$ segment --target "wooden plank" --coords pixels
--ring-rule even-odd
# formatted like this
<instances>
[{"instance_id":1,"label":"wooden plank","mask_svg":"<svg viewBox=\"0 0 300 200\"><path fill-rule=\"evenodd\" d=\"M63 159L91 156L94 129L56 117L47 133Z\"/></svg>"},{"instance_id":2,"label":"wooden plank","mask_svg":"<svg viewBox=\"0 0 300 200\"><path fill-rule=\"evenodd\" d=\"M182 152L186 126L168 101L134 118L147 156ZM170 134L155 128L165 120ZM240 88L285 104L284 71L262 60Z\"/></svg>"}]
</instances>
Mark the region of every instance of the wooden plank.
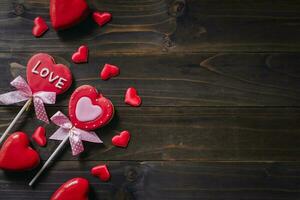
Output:
<instances>
[{"instance_id":1,"label":"wooden plank","mask_svg":"<svg viewBox=\"0 0 300 200\"><path fill-rule=\"evenodd\" d=\"M243 1L235 0L187 0L187 14L178 19L176 32L171 37L178 51L211 52L229 52L234 51L241 52L264 52L269 51L273 52L290 51L300 51L298 36L300 32L299 23L299 17L300 5L298 1L273 1L247 0Z\"/></svg>"},{"instance_id":2,"label":"wooden plank","mask_svg":"<svg viewBox=\"0 0 300 200\"><path fill-rule=\"evenodd\" d=\"M78 86L85 84L93 85L110 98L116 106L126 106L124 103L124 93L128 87L133 86L137 88L143 100L143 106L300 106L300 78L299 53L278 53L274 54L264 53L233 53L227 54L223 53L211 54L178 54L176 53L153 56L154 55L116 55L110 56L102 55L92 48L90 58L89 64L74 65L70 60L71 53L59 54L54 54L57 61L63 63L71 67L75 82L67 94L58 97L58 105L67 105L69 97L73 90ZM8 83L15 77L20 74L25 77L25 68L15 63L16 62L25 65L32 54L2 53L0 57L2 64L2 70L0 76L1 93L12 90ZM121 70L121 75L108 81L104 81L100 80L99 75L100 71L105 63L111 63L120 66Z\"/></svg>"},{"instance_id":3,"label":"wooden plank","mask_svg":"<svg viewBox=\"0 0 300 200\"><path fill-rule=\"evenodd\" d=\"M221 107L217 108L203 107L146 107L138 108L116 107L116 115L110 124L103 128L96 131L104 142L103 145L88 143L84 144L86 151L79 157L72 157L69 145L62 154L61 160L193 160L224 161L228 160L241 161L299 161L300 155L300 141L299 134L300 126L299 122L300 116L300 108L257 108ZM122 149L114 147L111 143L111 138L121 130L129 130L133 134L128 149ZM28 118L20 120L14 130L22 130L31 135L36 127L43 124L33 118L32 113L27 116ZM1 134L17 111L17 108L6 108L0 107L0 130ZM34 144L34 146L40 153L43 160L47 159L57 146L59 142L50 140L46 148L41 148ZM52 124L46 126L48 139L58 127ZM58 108L48 109L50 116L58 110L61 110L66 113L66 109Z\"/></svg>"},{"instance_id":4,"label":"wooden plank","mask_svg":"<svg viewBox=\"0 0 300 200\"><path fill-rule=\"evenodd\" d=\"M194 162L107 162L112 176L111 181L104 183L93 177L89 173L90 168L104 162L70 161L72 162L60 161L41 178L37 186L33 190L26 185L33 173L10 173L0 172L1 186L0 190L1 194L1 198L8 200L16 199L33 200L38 200L49 199L52 193L64 182L74 177L84 177L90 180L91 188L91 192L90 199L135 199L148 200L152 199L163 200L180 199L184 200L195 199L229 200L240 199L257 199L288 200L299 199L300 195L300 176L299 163L216 163Z\"/></svg>"},{"instance_id":5,"label":"wooden plank","mask_svg":"<svg viewBox=\"0 0 300 200\"><path fill-rule=\"evenodd\" d=\"M33 19L38 15L46 19L49 25L49 0L38 1L26 0L18 2L7 0L2 0L0 11L0 52L30 52L43 50L49 52L72 52L81 43L87 43L91 48L97 47L99 53L123 53L180 52L257 52L300 51L300 42L298 38L300 32L299 23L300 5L298 1L291 0L285 1L272 1L248 0L244 1L230 0L186 0L146 0L134 1L130 0L118 1L105 0L101 1L88 1L93 9L109 11L113 14L113 21L103 28L99 28L89 19L81 25L73 29L57 33L51 29L40 39L34 38L31 33Z\"/></svg>"}]
</instances>

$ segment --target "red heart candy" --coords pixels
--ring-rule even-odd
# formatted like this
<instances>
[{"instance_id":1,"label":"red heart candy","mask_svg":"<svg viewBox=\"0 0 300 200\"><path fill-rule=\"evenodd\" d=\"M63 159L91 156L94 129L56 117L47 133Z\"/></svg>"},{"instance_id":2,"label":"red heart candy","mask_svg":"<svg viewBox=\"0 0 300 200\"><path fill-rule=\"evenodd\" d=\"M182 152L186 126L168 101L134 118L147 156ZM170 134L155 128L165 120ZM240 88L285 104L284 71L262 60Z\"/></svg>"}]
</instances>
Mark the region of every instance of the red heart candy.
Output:
<instances>
[{"instance_id":1,"label":"red heart candy","mask_svg":"<svg viewBox=\"0 0 300 200\"><path fill-rule=\"evenodd\" d=\"M43 53L39 53L31 57L27 65L27 80L30 87L33 93L41 91L55 92L56 94L60 94L64 92L71 86L72 82L72 77L71 72L67 66L60 64L55 64L54 58L47 54Z\"/></svg>"},{"instance_id":2,"label":"red heart candy","mask_svg":"<svg viewBox=\"0 0 300 200\"><path fill-rule=\"evenodd\" d=\"M32 30L32 34L36 37L39 37L43 35L48 29L48 27L46 23L43 19L44 18L38 17L37 16L34 20L34 25Z\"/></svg>"},{"instance_id":3,"label":"red heart candy","mask_svg":"<svg viewBox=\"0 0 300 200\"><path fill-rule=\"evenodd\" d=\"M88 5L85 0L50 0L50 15L51 21L53 28L57 30L64 29L71 27L77 24L83 20L89 15L90 11Z\"/></svg>"},{"instance_id":4,"label":"red heart candy","mask_svg":"<svg viewBox=\"0 0 300 200\"><path fill-rule=\"evenodd\" d=\"M132 87L131 87L127 89L125 96L125 100L124 100L126 104L136 107L140 106L142 101L141 102L141 98L138 95L136 89Z\"/></svg>"},{"instance_id":5,"label":"red heart candy","mask_svg":"<svg viewBox=\"0 0 300 200\"><path fill-rule=\"evenodd\" d=\"M106 12L100 13L102 12L94 12L93 14L93 18L96 23L100 26L103 26L104 25L111 20L112 16L110 13Z\"/></svg>"},{"instance_id":6,"label":"red heart candy","mask_svg":"<svg viewBox=\"0 0 300 200\"><path fill-rule=\"evenodd\" d=\"M69 115L70 119L74 126L80 129L87 130L92 130L96 129L105 125L112 119L114 112L114 107L110 100L106 98L93 87L89 85L84 85L79 87L75 90L71 96L69 104Z\"/></svg>"},{"instance_id":7,"label":"red heart candy","mask_svg":"<svg viewBox=\"0 0 300 200\"><path fill-rule=\"evenodd\" d=\"M96 166L91 169L91 174L100 178L101 181L108 181L110 178L110 173L107 167L107 165L98 165L100 166Z\"/></svg>"},{"instance_id":8,"label":"red heart candy","mask_svg":"<svg viewBox=\"0 0 300 200\"><path fill-rule=\"evenodd\" d=\"M75 52L72 56L72 61L75 63L83 63L88 61L88 47L85 45L83 45L79 47L77 51L78 52Z\"/></svg>"},{"instance_id":9,"label":"red heart candy","mask_svg":"<svg viewBox=\"0 0 300 200\"><path fill-rule=\"evenodd\" d=\"M34 132L32 136L32 138L38 145L43 147L44 146L46 145L47 141L46 135L46 131L44 127L40 126L34 131Z\"/></svg>"},{"instance_id":10,"label":"red heart candy","mask_svg":"<svg viewBox=\"0 0 300 200\"><path fill-rule=\"evenodd\" d=\"M29 141L28 137L25 133L21 132L16 132L11 135L7 138L0 151L0 168L6 170L18 171L29 170L35 168L40 162L40 158L38 153L29 146Z\"/></svg>"},{"instance_id":11,"label":"red heart candy","mask_svg":"<svg viewBox=\"0 0 300 200\"><path fill-rule=\"evenodd\" d=\"M66 182L58 188L54 194L52 195L50 200L88 200L89 184L88 180L83 178L74 178Z\"/></svg>"},{"instance_id":12,"label":"red heart candy","mask_svg":"<svg viewBox=\"0 0 300 200\"><path fill-rule=\"evenodd\" d=\"M114 136L112 139L112 144L119 147L125 147L123 148L127 147L131 136L129 132L127 131L123 131L118 135Z\"/></svg>"},{"instance_id":13,"label":"red heart candy","mask_svg":"<svg viewBox=\"0 0 300 200\"><path fill-rule=\"evenodd\" d=\"M120 72L119 68L116 66L109 64L105 64L101 72L100 76L102 80L107 80L112 77L118 76Z\"/></svg>"}]
</instances>

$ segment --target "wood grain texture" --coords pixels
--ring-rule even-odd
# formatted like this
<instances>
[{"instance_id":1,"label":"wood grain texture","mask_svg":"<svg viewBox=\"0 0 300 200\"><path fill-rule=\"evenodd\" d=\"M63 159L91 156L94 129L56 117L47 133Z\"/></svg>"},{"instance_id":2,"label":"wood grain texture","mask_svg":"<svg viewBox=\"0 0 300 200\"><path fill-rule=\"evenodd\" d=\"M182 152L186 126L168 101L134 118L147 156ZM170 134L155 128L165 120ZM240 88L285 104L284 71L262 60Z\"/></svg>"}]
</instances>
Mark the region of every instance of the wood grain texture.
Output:
<instances>
[{"instance_id":1,"label":"wood grain texture","mask_svg":"<svg viewBox=\"0 0 300 200\"><path fill-rule=\"evenodd\" d=\"M36 171L20 173L0 172L0 200L39 200L48 199L60 184L71 178L80 176L89 178L92 188L89 200L108 199L127 200L131 199L146 200L203 199L224 200L259 199L292 200L300 199L300 167L300 122L300 54L300 5L298 0L275 1L268 0L86 0L94 10L107 11L113 13L113 21L101 28L97 27L90 17L80 25L66 31L56 32L51 28L42 38L36 39L30 34L35 16L41 16L49 23L49 0L0 0L0 93L13 90L8 83L19 74L25 77L25 68L28 58L39 51L52 54L58 62L70 66L75 82L67 93L58 97L56 106L46 106L50 116L60 109L66 113L69 96L76 87L85 84L93 85L116 105L116 115L110 124L96 133L105 141L103 145L84 143L86 151L78 157L72 157L69 146L57 157L55 164L41 177L37 186L32 189L26 186ZM32 111L22 117L14 129L23 130L30 136L38 125L45 125L48 137L58 128L52 124L46 125L36 120ZM133 108L125 105L123 101L125 90L130 86L136 87L143 100L142 108ZM108 164L112 177L110 182L104 184L89 174L90 167L104 163ZM87 44L90 49L89 64L74 65L71 61L71 56L80 44ZM4 131L18 110L19 106L0 106L0 134ZM106 82L99 79L99 72L105 63L117 64L121 69L121 75ZM117 132L128 129L132 133L132 138L127 149L123 149L112 146L111 139ZM58 145L58 141L49 141L45 149L32 143L44 162Z\"/></svg>"},{"instance_id":2,"label":"wood grain texture","mask_svg":"<svg viewBox=\"0 0 300 200\"><path fill-rule=\"evenodd\" d=\"M103 145L88 143L84 144L86 151L78 157L71 156L70 148L68 145L59 160L128 160L166 160L170 161L174 160L219 161L233 160L238 161L299 161L300 153L300 138L299 134L300 126L299 122L300 112L299 108L227 108L185 107L181 108L175 107L144 107L136 109L124 107L116 108L116 116L110 124L103 128L96 131L104 142ZM132 136L128 149L122 149L114 147L111 143L111 138L120 131L127 130L131 131ZM24 117L15 128L15 130L23 130L31 135L36 127L42 124L33 118L32 113ZM3 131L17 111L17 108L1 108L0 131ZM49 141L47 148L40 148L34 145L39 151L43 160L47 159L57 146L59 142L55 141ZM46 126L48 138L57 128L54 124ZM57 108L48 109L50 116L55 113L58 109L66 113L66 109Z\"/></svg>"},{"instance_id":3,"label":"wood grain texture","mask_svg":"<svg viewBox=\"0 0 300 200\"><path fill-rule=\"evenodd\" d=\"M1 185L0 189L1 195L1 199L11 200L15 199L34 200L47 200L59 185L73 177L76 171L76 176L84 177L90 180L91 186L91 190L90 199L95 200L130 200L137 199L150 200L154 199L159 200L179 200L193 199L204 200L208 199L219 200L232 200L249 199L256 200L261 199L284 200L295 200L300 198L300 176L299 163L216 163L192 162L107 162L112 178L110 182L104 183L89 174L90 168L104 162L92 162L60 161L46 174L42 176L37 186L33 190L26 185L34 173L26 173L16 174L0 172Z\"/></svg>"},{"instance_id":4,"label":"wood grain texture","mask_svg":"<svg viewBox=\"0 0 300 200\"><path fill-rule=\"evenodd\" d=\"M20 1L2 0L0 11L0 52L19 52L46 51L50 53L72 51L81 43L85 43L92 47L97 47L99 53L129 53L172 52L230 52L235 51L242 52L265 52L300 51L300 42L298 38L300 32L299 23L300 5L298 1L291 0L285 1L272 1L248 0L244 1L230 0L186 0L152 0L134 1L130 0L120 1L105 0L101 1L88 1L94 9L113 13L113 21L103 28L99 28L89 19L78 27L70 30L57 33L51 29L41 38L37 40L32 36L31 30L35 16L41 16L49 22L48 0L28 0Z\"/></svg>"},{"instance_id":5,"label":"wood grain texture","mask_svg":"<svg viewBox=\"0 0 300 200\"><path fill-rule=\"evenodd\" d=\"M125 106L124 101L124 95L127 88L131 86L136 87L143 100L143 106L259 106L299 106L300 101L300 57L299 53L288 53L266 54L262 53L232 54L221 53L215 54L173 54L155 55L155 60L152 55L121 55L107 56L97 53L96 49L91 48L90 62L88 64L76 65L70 62L71 53L59 54L54 54L56 60L70 66L74 77L74 83L72 88L64 95L58 97L58 105L67 105L70 94L77 87L85 84L89 84L94 86L106 96L111 99L116 106ZM9 82L16 76L20 74L26 78L25 68L17 64L25 65L32 54L10 54L2 53L0 57L3 64L2 69L2 79L0 79L1 86L0 91L3 92L13 90L9 86ZM119 66L121 70L121 75L108 81L103 81L99 78L99 74L102 68L105 63L111 63Z\"/></svg>"}]
</instances>

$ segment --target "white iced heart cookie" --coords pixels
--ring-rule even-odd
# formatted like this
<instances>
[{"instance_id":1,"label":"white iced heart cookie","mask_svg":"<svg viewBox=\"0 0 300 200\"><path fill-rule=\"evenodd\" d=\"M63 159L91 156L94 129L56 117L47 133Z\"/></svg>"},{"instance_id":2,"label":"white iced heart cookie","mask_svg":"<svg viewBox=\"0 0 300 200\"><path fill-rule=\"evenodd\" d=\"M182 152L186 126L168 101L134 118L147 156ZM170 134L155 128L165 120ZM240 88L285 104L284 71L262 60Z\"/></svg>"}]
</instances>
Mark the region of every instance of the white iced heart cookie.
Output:
<instances>
[{"instance_id":1,"label":"white iced heart cookie","mask_svg":"<svg viewBox=\"0 0 300 200\"><path fill-rule=\"evenodd\" d=\"M92 121L96 119L100 116L102 115L103 111L101 107L96 105L93 105L91 99L87 97L83 97L79 99L76 105L76 109L75 110L76 117L79 121L84 122Z\"/></svg>"}]
</instances>

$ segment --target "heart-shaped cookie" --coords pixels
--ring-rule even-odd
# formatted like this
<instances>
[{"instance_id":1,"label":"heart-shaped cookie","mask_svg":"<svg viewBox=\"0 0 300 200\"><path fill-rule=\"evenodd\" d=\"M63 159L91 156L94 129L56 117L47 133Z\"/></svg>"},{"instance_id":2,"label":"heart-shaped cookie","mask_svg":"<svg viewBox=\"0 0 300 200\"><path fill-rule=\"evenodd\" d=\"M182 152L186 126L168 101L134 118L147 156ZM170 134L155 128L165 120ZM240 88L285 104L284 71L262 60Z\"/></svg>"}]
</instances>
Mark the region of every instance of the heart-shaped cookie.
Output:
<instances>
[{"instance_id":1,"label":"heart-shaped cookie","mask_svg":"<svg viewBox=\"0 0 300 200\"><path fill-rule=\"evenodd\" d=\"M72 61L75 63L84 63L88 61L88 47L85 45L81 45L78 49L72 56Z\"/></svg>"},{"instance_id":2,"label":"heart-shaped cookie","mask_svg":"<svg viewBox=\"0 0 300 200\"><path fill-rule=\"evenodd\" d=\"M89 184L88 180L83 178L74 178L66 182L58 188L54 194L52 195L50 200L88 200Z\"/></svg>"},{"instance_id":3,"label":"heart-shaped cookie","mask_svg":"<svg viewBox=\"0 0 300 200\"><path fill-rule=\"evenodd\" d=\"M87 130L92 130L96 129L105 125L112 119L114 112L114 107L110 100L106 98L93 87L89 85L84 85L79 87L75 90L71 96L69 104L69 115L70 119L74 126L80 129Z\"/></svg>"},{"instance_id":4,"label":"heart-shaped cookie","mask_svg":"<svg viewBox=\"0 0 300 200\"><path fill-rule=\"evenodd\" d=\"M32 30L32 34L36 37L39 37L43 35L48 29L48 27L46 23L43 19L44 18L38 17L37 16L34 20L34 25Z\"/></svg>"},{"instance_id":5,"label":"heart-shaped cookie","mask_svg":"<svg viewBox=\"0 0 300 200\"><path fill-rule=\"evenodd\" d=\"M94 12L93 14L93 18L96 23L100 26L102 26L109 22L111 20L112 16L110 13L106 12Z\"/></svg>"},{"instance_id":6,"label":"heart-shaped cookie","mask_svg":"<svg viewBox=\"0 0 300 200\"><path fill-rule=\"evenodd\" d=\"M59 30L68 28L73 26L77 24L83 20L89 15L90 11L88 5L85 0L50 0L50 16L52 25L54 29Z\"/></svg>"},{"instance_id":7,"label":"heart-shaped cookie","mask_svg":"<svg viewBox=\"0 0 300 200\"><path fill-rule=\"evenodd\" d=\"M131 135L130 135L129 131L123 131L118 135L114 136L112 139L112 144L119 147L125 147L123 148L127 147L129 142L130 138Z\"/></svg>"},{"instance_id":8,"label":"heart-shaped cookie","mask_svg":"<svg viewBox=\"0 0 300 200\"><path fill-rule=\"evenodd\" d=\"M37 152L30 147L29 145L29 141L28 137L25 133L21 132L16 132L9 136L4 143L0 151L0 168L6 170L16 171L20 171L29 170L35 168L40 162L40 158Z\"/></svg>"},{"instance_id":9,"label":"heart-shaped cookie","mask_svg":"<svg viewBox=\"0 0 300 200\"><path fill-rule=\"evenodd\" d=\"M42 147L46 145L47 141L46 135L46 131L44 127L40 126L37 128L36 129L32 135L32 139L40 146Z\"/></svg>"},{"instance_id":10,"label":"heart-shaped cookie","mask_svg":"<svg viewBox=\"0 0 300 200\"><path fill-rule=\"evenodd\" d=\"M110 173L107 167L107 165L98 165L100 166L96 166L91 169L91 174L95 176L100 177L98 178L102 181L108 181L110 178Z\"/></svg>"},{"instance_id":11,"label":"heart-shaped cookie","mask_svg":"<svg viewBox=\"0 0 300 200\"><path fill-rule=\"evenodd\" d=\"M107 80L111 78L112 77L118 76L120 72L120 70L117 66L109 64L105 64L101 72L100 76L102 80Z\"/></svg>"},{"instance_id":12,"label":"heart-shaped cookie","mask_svg":"<svg viewBox=\"0 0 300 200\"><path fill-rule=\"evenodd\" d=\"M43 53L38 53L30 58L27 65L27 80L30 87L33 93L41 91L55 92L56 94L60 94L64 92L71 86L72 82L72 77L71 72L68 67L62 64L55 64L54 58L47 54Z\"/></svg>"},{"instance_id":13,"label":"heart-shaped cookie","mask_svg":"<svg viewBox=\"0 0 300 200\"><path fill-rule=\"evenodd\" d=\"M129 88L128 88L125 95L125 99L124 102L129 105L136 107L140 106L142 102L142 101L135 88L131 87Z\"/></svg>"}]
</instances>

